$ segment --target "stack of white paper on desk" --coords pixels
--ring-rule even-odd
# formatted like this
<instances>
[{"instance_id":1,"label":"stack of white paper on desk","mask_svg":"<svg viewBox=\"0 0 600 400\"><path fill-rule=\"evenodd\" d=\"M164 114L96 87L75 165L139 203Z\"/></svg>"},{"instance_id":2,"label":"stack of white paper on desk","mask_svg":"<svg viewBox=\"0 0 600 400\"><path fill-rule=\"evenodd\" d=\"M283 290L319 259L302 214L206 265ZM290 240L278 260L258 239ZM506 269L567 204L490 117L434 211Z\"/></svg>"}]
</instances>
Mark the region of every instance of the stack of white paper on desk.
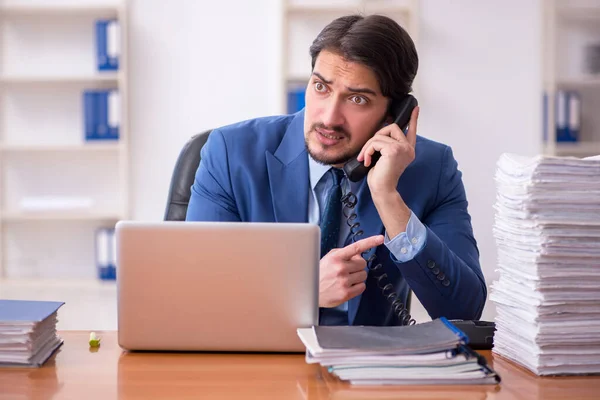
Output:
<instances>
[{"instance_id":1,"label":"stack of white paper on desk","mask_svg":"<svg viewBox=\"0 0 600 400\"><path fill-rule=\"evenodd\" d=\"M497 305L496 329L493 351L524 366L538 375L600 373L600 158L586 159L540 156L527 158L505 153L498 161L496 177L497 188L496 217L494 231L498 252L499 279L492 285L490 299Z\"/></svg>"},{"instance_id":2,"label":"stack of white paper on desk","mask_svg":"<svg viewBox=\"0 0 600 400\"><path fill-rule=\"evenodd\" d=\"M58 302L9 300L0 300L0 366L40 366L59 348L63 341L56 333L57 311L64 303Z\"/></svg>"},{"instance_id":3,"label":"stack of white paper on desk","mask_svg":"<svg viewBox=\"0 0 600 400\"><path fill-rule=\"evenodd\" d=\"M307 349L306 358L307 363L318 363L327 368L330 373L355 385L458 384L494 384L500 381L499 376L486 365L485 359L465 346L466 336L445 319L441 318L430 322L409 326L380 327L364 326L317 326L310 328L298 329L298 334Z\"/></svg>"}]
</instances>

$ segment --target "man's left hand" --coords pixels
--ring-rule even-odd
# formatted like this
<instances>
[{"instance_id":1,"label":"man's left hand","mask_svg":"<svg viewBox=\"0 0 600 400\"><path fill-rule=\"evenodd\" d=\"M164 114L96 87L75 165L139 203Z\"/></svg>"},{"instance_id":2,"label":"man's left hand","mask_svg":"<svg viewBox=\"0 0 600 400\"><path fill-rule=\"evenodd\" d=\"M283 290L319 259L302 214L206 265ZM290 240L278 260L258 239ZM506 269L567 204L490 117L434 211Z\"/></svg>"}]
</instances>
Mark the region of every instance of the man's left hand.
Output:
<instances>
[{"instance_id":1,"label":"man's left hand","mask_svg":"<svg viewBox=\"0 0 600 400\"><path fill-rule=\"evenodd\" d=\"M372 196L384 196L390 193L397 192L397 186L399 178L405 170L415 158L416 134L416 130L419 111L418 105L412 112L408 130L406 136L397 124L392 123L379 130L363 147L357 158L358 161L363 162L365 166L369 166L372 160L372 156L375 151L380 152L381 156L374 167L368 173L367 180Z\"/></svg>"}]
</instances>

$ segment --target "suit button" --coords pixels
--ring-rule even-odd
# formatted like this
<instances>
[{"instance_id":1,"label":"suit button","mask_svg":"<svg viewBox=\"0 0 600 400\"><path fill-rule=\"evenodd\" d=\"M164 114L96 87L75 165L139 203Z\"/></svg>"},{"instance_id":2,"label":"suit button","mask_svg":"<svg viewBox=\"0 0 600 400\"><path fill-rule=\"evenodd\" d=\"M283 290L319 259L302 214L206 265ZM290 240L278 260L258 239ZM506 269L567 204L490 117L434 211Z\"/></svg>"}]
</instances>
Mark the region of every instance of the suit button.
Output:
<instances>
[{"instance_id":1,"label":"suit button","mask_svg":"<svg viewBox=\"0 0 600 400\"><path fill-rule=\"evenodd\" d=\"M450 285L450 281L447 279L443 281L442 284L443 286L448 287Z\"/></svg>"},{"instance_id":2,"label":"suit button","mask_svg":"<svg viewBox=\"0 0 600 400\"><path fill-rule=\"evenodd\" d=\"M436 264L433 260L429 260L427 264L427 266L429 269L433 269L436 265Z\"/></svg>"},{"instance_id":3,"label":"suit button","mask_svg":"<svg viewBox=\"0 0 600 400\"><path fill-rule=\"evenodd\" d=\"M445 275L443 272L441 273L438 275L437 274L437 279L441 281L443 281L445 279Z\"/></svg>"},{"instance_id":4,"label":"suit button","mask_svg":"<svg viewBox=\"0 0 600 400\"><path fill-rule=\"evenodd\" d=\"M436 267L437 268L432 269L431 272L435 275L437 276L440 272L440 269Z\"/></svg>"}]
</instances>

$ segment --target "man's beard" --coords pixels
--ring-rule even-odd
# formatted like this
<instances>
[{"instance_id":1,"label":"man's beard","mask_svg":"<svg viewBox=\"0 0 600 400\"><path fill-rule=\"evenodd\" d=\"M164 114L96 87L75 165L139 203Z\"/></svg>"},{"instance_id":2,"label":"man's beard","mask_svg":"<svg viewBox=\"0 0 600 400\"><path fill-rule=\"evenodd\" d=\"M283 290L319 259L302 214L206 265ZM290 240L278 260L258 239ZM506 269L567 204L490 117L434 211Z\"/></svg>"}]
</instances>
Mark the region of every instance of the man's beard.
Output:
<instances>
[{"instance_id":1,"label":"man's beard","mask_svg":"<svg viewBox=\"0 0 600 400\"><path fill-rule=\"evenodd\" d=\"M319 128L327 130L331 130L337 133L341 136L345 138L349 137L349 135L341 126L327 127L321 123L314 123L308 133L305 137L305 143L306 149L311 158L317 162L324 165L335 165L342 164L346 162L358 154L359 150L349 149L341 154L337 155L329 156L322 155L320 156L312 152L309 146L308 140L307 138L312 131L315 135L319 135L315 128Z\"/></svg>"}]
</instances>

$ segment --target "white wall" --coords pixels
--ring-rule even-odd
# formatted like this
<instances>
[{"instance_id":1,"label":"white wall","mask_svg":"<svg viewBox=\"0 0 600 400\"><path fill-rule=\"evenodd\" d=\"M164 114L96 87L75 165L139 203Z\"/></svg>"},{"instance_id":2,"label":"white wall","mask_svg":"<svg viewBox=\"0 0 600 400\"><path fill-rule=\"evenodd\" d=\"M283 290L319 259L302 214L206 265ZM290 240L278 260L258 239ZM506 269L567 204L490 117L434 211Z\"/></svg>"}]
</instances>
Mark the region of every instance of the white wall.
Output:
<instances>
[{"instance_id":1,"label":"white wall","mask_svg":"<svg viewBox=\"0 0 600 400\"><path fill-rule=\"evenodd\" d=\"M494 221L495 183L493 179L497 159L504 151L532 155L541 151L540 143L541 133L542 54L541 43L541 0L456 0L449 2L434 0L422 0L420 41L419 49L420 61L420 134L451 145L462 172L469 202L469 208L481 256L480 261L488 284L497 279L496 266L496 251L492 231ZM483 316L489 318L494 313L493 305L489 301Z\"/></svg>"},{"instance_id":2,"label":"white wall","mask_svg":"<svg viewBox=\"0 0 600 400\"><path fill-rule=\"evenodd\" d=\"M213 1L171 0L167 3L162 0L130 0L130 115L132 176L131 210L133 219L162 220L173 165L182 146L193 134L218 126L261 115L273 114L277 111L278 75L281 69L277 53L280 45L279 24L280 5L278 0L231 0Z\"/></svg>"},{"instance_id":3,"label":"white wall","mask_svg":"<svg viewBox=\"0 0 600 400\"><path fill-rule=\"evenodd\" d=\"M131 57L131 101L133 218L161 220L173 162L186 139L198 131L243 119L277 112L280 38L279 0L170 1L168 6L161 0L132 0L130 29ZM457 0L450 2L435 0L421 0L419 95L421 107L420 134L451 145L464 175L476 237L479 243L482 265L489 284L495 277L496 252L492 232L495 189L493 178L496 160L502 152L511 151L527 154L537 153L541 127L541 50L540 46L541 0L520 1L516 0ZM493 309L488 305L483 317L493 318Z\"/></svg>"}]
</instances>

